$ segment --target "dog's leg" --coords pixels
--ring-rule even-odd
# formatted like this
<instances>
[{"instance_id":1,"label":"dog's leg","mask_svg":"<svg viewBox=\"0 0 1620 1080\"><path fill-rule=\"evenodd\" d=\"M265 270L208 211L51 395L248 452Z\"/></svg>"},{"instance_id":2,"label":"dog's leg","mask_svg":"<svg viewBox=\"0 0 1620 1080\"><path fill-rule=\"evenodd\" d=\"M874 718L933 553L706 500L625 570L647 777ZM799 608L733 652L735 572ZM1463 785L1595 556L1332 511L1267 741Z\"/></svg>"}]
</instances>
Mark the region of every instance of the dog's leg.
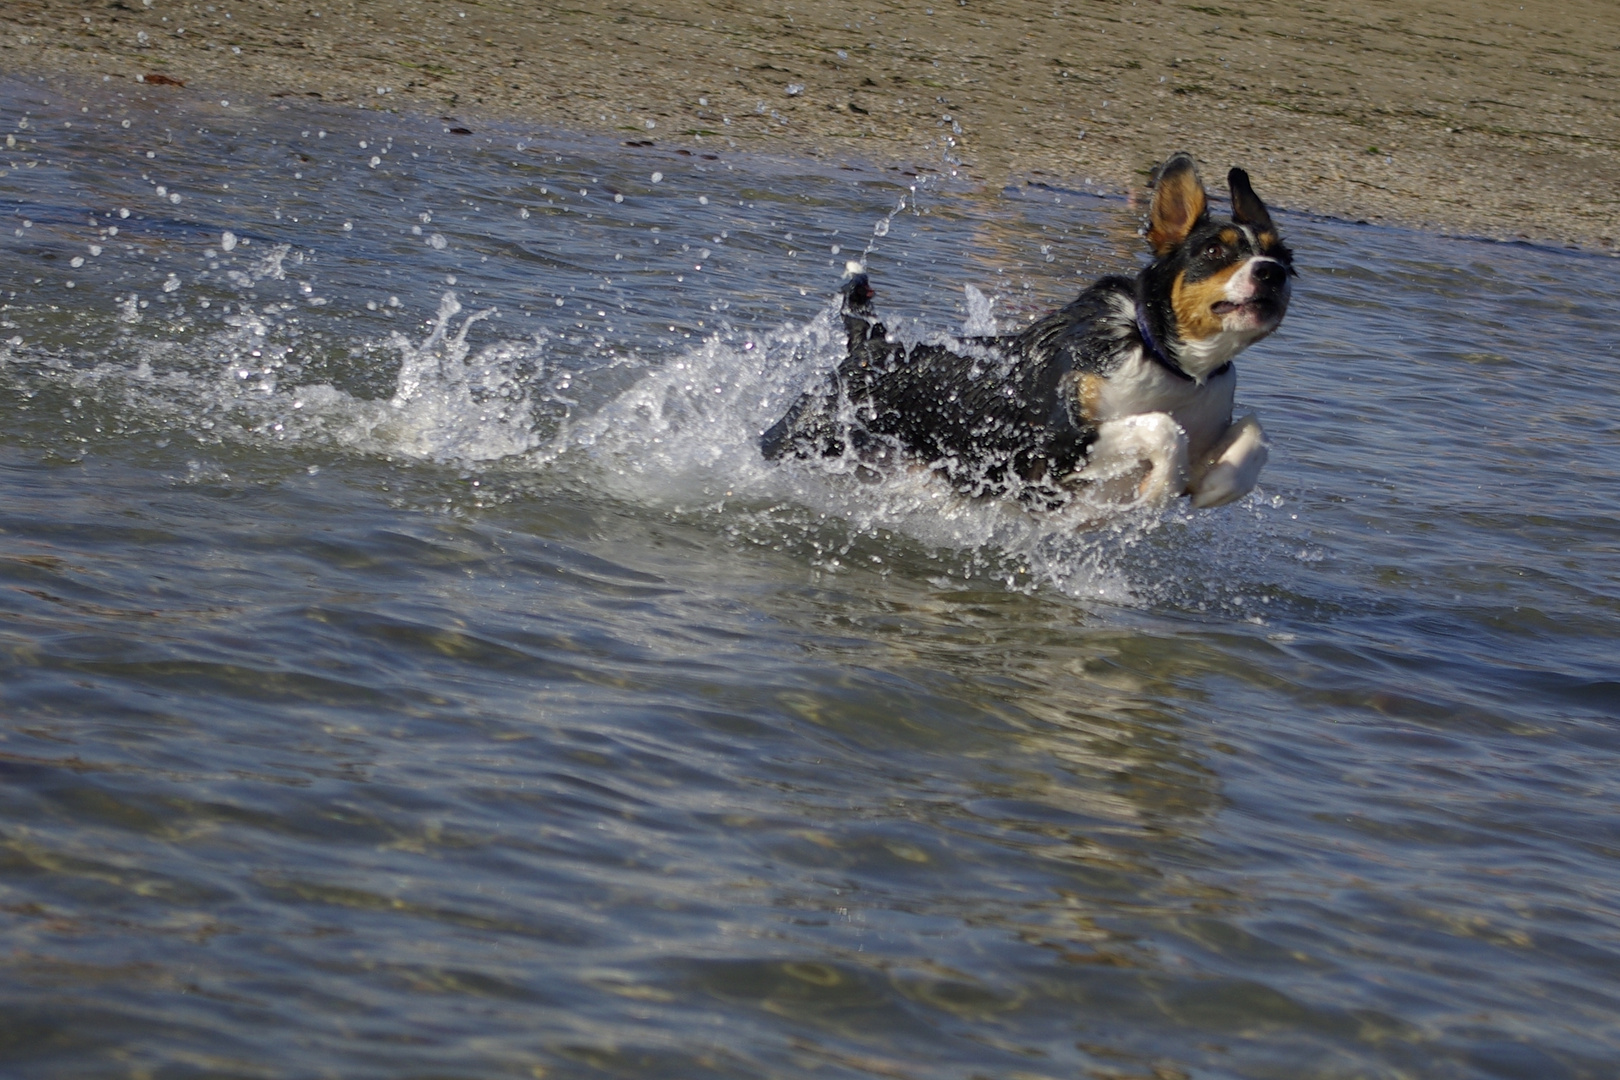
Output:
<instances>
[{"instance_id":1,"label":"dog's leg","mask_svg":"<svg viewBox=\"0 0 1620 1080\"><path fill-rule=\"evenodd\" d=\"M1068 479L1086 484L1088 494L1107 502L1122 503L1138 502L1155 507L1164 505L1185 490L1188 472L1188 447L1186 433L1168 413L1155 412L1129 416L1099 423L1097 438L1088 449L1085 466Z\"/></svg>"},{"instance_id":2,"label":"dog's leg","mask_svg":"<svg viewBox=\"0 0 1620 1080\"><path fill-rule=\"evenodd\" d=\"M1269 456L1263 431L1253 415L1248 415L1230 425L1221 438L1196 466L1187 489L1196 508L1208 508L1221 506L1241 498L1254 488L1261 470Z\"/></svg>"},{"instance_id":3,"label":"dog's leg","mask_svg":"<svg viewBox=\"0 0 1620 1080\"><path fill-rule=\"evenodd\" d=\"M808 391L801 395L783 416L760 436L760 446L763 457L768 461L776 461L789 454L802 458L813 456L836 457L843 454L845 446L842 429L836 418L837 386L829 375L827 384L820 389Z\"/></svg>"}]
</instances>

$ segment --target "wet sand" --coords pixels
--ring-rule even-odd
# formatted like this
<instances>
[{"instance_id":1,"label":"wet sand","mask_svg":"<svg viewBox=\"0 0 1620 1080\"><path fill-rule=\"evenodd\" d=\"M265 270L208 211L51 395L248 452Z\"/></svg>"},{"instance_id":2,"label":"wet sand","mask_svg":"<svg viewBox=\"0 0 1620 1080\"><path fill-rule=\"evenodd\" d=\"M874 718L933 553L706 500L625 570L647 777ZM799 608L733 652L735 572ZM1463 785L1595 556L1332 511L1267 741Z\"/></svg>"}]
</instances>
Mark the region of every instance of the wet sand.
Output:
<instances>
[{"instance_id":1,"label":"wet sand","mask_svg":"<svg viewBox=\"0 0 1620 1080\"><path fill-rule=\"evenodd\" d=\"M1130 191L1169 150L1190 149L1213 180L1233 164L1248 167L1262 196L1280 207L1499 238L1523 238L1612 251L1620 240L1620 9L1606 2L1508 3L1443 0L1415 13L1397 2L1330 0L1309 4L938 0L855 4L802 0L777 8L691 0L554 7L519 0L234 2L9 0L0 11L0 69L11 74L106 77L143 94L289 96L452 117L465 124L504 118L677 145L758 150L957 170L990 188L1028 178Z\"/></svg>"}]
</instances>

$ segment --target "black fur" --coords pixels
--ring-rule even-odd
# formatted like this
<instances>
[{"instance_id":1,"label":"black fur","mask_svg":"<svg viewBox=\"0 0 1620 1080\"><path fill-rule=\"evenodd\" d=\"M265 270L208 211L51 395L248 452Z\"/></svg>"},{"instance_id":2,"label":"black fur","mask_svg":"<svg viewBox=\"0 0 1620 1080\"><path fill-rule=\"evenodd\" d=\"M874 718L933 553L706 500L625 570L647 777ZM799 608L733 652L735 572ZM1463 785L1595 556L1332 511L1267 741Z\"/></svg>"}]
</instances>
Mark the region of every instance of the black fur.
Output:
<instances>
[{"instance_id":1,"label":"black fur","mask_svg":"<svg viewBox=\"0 0 1620 1080\"><path fill-rule=\"evenodd\" d=\"M964 339L958 352L939 345L905 345L890 338L871 305L872 291L866 274L858 274L844 285L842 316L848 337L848 357L822 387L805 394L760 439L765 458L839 456L850 450L867 459L884 457L899 447L942 470L961 489L970 494L996 494L1032 485L1031 495L1040 494L1080 465L1096 431L1068 408L1065 379L1073 371L1103 371L1135 329L1107 318L1109 293L1132 294L1132 282L1119 276L1102 279L1068 305L1016 335Z\"/></svg>"}]
</instances>

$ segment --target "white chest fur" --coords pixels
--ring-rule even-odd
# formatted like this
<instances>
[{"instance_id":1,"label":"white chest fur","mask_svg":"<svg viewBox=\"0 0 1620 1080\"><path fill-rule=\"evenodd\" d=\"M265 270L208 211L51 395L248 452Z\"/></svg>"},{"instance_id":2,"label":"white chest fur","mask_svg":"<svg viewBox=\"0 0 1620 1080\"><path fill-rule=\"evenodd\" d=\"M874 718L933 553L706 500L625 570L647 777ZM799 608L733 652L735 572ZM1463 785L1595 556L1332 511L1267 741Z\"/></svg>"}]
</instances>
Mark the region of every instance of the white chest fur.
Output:
<instances>
[{"instance_id":1,"label":"white chest fur","mask_svg":"<svg viewBox=\"0 0 1620 1080\"><path fill-rule=\"evenodd\" d=\"M1196 459L1209 450L1221 437L1231 423L1236 381L1235 368L1229 366L1200 383L1176 375L1138 349L1101 384L1085 409L1090 419L1099 422L1152 412L1168 413L1186 433L1189 452Z\"/></svg>"}]
</instances>

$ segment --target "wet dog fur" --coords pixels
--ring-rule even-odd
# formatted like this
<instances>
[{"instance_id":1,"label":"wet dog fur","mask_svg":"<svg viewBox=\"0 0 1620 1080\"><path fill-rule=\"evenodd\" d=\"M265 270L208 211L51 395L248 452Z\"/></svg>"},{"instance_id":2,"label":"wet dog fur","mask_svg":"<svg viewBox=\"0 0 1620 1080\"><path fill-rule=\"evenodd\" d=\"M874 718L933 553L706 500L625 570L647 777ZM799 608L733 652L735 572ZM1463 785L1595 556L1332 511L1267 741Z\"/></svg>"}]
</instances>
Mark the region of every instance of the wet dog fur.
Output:
<instances>
[{"instance_id":1,"label":"wet dog fur","mask_svg":"<svg viewBox=\"0 0 1620 1080\"><path fill-rule=\"evenodd\" d=\"M1197 507L1220 506L1251 491L1267 456L1263 433L1252 415L1233 422L1234 355L1274 331L1288 308L1293 258L1242 168L1230 170L1231 217L1214 217L1191 156L1177 153L1158 171L1146 234L1155 258L1135 278L1104 276L1071 303L1016 334L964 339L951 345L901 343L878 320L867 275L855 272L842 287L842 318L847 335L848 356L823 384L803 394L759 439L766 459L836 457L851 453L869 464L901 458L929 465L967 495L1007 495L1050 509L1080 493L1110 501L1161 505L1185 493Z\"/></svg>"}]
</instances>

